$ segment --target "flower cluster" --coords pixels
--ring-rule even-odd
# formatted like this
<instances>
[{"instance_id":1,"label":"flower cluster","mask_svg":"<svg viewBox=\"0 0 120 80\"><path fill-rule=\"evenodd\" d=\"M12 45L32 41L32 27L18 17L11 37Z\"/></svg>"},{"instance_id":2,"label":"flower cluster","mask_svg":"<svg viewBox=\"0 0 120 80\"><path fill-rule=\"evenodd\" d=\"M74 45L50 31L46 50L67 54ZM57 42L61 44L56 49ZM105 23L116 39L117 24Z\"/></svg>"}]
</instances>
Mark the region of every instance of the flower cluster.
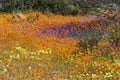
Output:
<instances>
[{"instance_id":1,"label":"flower cluster","mask_svg":"<svg viewBox=\"0 0 120 80\"><path fill-rule=\"evenodd\" d=\"M23 13L25 17L24 21L12 19L13 14L1 13L0 16L0 79L5 80L11 79L12 80L16 79L19 80L92 80L90 79L97 80L107 80L105 79L114 80L119 80L120 78L120 60L119 56L120 48L120 24L118 20L118 17L115 17L116 22L111 20L112 15L108 17L96 16L67 16L57 15L47 16L39 12L32 12L27 14Z\"/></svg>"}]
</instances>

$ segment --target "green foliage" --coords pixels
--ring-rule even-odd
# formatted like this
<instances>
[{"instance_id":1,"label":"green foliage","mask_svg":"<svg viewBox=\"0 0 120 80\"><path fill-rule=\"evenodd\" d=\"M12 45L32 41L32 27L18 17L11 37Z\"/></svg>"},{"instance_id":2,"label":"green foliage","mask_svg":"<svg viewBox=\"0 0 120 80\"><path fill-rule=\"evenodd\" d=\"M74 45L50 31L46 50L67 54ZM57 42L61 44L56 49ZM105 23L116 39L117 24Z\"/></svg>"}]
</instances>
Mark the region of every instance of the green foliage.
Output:
<instances>
[{"instance_id":1,"label":"green foliage","mask_svg":"<svg viewBox=\"0 0 120 80\"><path fill-rule=\"evenodd\" d=\"M76 6L72 4L71 4L67 6L64 12L64 14L68 15L66 14L71 15L72 14L73 15L77 15L81 13L82 13L81 7L80 9L79 6Z\"/></svg>"},{"instance_id":2,"label":"green foliage","mask_svg":"<svg viewBox=\"0 0 120 80\"><path fill-rule=\"evenodd\" d=\"M107 12L109 11L110 13L112 9L112 12L116 12L115 11L119 12L119 1L115 2L110 0L103 1L99 0L100 1L92 0L93 1L89 0L31 0L33 1L29 0L4 0L3 3L4 7L3 5L3 11L7 12L20 11L32 11L36 10L46 13L50 13L50 14L53 13L57 14L70 15L86 14L98 14L102 12L102 13L107 11ZM108 6L110 5L112 4L112 7ZM106 2L109 3L109 4L107 4L106 6ZM49 9L49 11L47 12L47 9ZM114 7L113 5L114 3Z\"/></svg>"},{"instance_id":3,"label":"green foliage","mask_svg":"<svg viewBox=\"0 0 120 80\"><path fill-rule=\"evenodd\" d=\"M101 38L102 37L98 37L97 34L100 34L102 31L96 28L92 28L94 29L87 30L83 32L80 34L79 33L79 38L84 40L80 40L80 43L79 41L78 46L82 48L83 51L87 50L88 47L91 51L94 45L95 47L99 41Z\"/></svg>"}]
</instances>

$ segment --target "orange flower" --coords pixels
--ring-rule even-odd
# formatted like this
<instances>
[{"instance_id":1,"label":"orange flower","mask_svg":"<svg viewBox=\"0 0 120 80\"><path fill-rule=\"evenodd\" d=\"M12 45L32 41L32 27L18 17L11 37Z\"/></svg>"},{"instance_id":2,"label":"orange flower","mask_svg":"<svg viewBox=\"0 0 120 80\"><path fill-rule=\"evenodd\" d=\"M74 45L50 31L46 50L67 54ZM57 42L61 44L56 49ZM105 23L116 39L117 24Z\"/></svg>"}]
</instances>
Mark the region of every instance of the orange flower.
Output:
<instances>
[{"instance_id":1,"label":"orange flower","mask_svg":"<svg viewBox=\"0 0 120 80\"><path fill-rule=\"evenodd\" d=\"M96 49L97 47L98 46L94 46L92 47Z\"/></svg>"},{"instance_id":2,"label":"orange flower","mask_svg":"<svg viewBox=\"0 0 120 80\"><path fill-rule=\"evenodd\" d=\"M116 30L112 30L113 34L115 31Z\"/></svg>"}]
</instances>

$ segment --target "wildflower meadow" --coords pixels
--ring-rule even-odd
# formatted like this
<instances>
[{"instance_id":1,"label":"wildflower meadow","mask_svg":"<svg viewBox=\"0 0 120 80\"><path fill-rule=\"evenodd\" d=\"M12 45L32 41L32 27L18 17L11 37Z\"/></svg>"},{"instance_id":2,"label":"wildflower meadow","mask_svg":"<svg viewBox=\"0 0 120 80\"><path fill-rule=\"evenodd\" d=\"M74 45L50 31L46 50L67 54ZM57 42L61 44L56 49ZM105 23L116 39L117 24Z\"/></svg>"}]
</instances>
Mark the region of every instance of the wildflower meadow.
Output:
<instances>
[{"instance_id":1,"label":"wildflower meadow","mask_svg":"<svg viewBox=\"0 0 120 80\"><path fill-rule=\"evenodd\" d=\"M14 14L10 13L0 13L0 80L120 80L120 15L112 13L110 14L105 14L107 15L102 14L97 16L90 15L86 15L72 16L73 15L64 16L59 14L53 15L46 15L40 12L34 11L35 12L25 13L20 13L24 15L23 21L18 18L13 18Z\"/></svg>"}]
</instances>

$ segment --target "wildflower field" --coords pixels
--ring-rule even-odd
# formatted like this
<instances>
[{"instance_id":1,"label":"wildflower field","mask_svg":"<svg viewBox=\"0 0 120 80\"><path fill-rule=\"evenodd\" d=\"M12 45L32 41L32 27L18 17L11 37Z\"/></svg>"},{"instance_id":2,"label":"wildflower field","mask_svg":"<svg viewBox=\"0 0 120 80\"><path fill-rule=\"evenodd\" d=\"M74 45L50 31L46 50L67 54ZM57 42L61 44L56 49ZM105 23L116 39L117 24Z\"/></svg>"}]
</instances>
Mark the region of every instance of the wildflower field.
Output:
<instances>
[{"instance_id":1,"label":"wildflower field","mask_svg":"<svg viewBox=\"0 0 120 80\"><path fill-rule=\"evenodd\" d=\"M7 13L0 13L0 80L120 80L120 16L116 14L109 14L105 16L101 15L97 16L90 15L92 16L70 16L54 15L48 16L43 14L39 12L32 12L30 13L23 13L25 17L26 17L24 21L20 21L19 19L13 20L12 18L13 14ZM37 19L33 19L36 15L40 15Z\"/></svg>"}]
</instances>

